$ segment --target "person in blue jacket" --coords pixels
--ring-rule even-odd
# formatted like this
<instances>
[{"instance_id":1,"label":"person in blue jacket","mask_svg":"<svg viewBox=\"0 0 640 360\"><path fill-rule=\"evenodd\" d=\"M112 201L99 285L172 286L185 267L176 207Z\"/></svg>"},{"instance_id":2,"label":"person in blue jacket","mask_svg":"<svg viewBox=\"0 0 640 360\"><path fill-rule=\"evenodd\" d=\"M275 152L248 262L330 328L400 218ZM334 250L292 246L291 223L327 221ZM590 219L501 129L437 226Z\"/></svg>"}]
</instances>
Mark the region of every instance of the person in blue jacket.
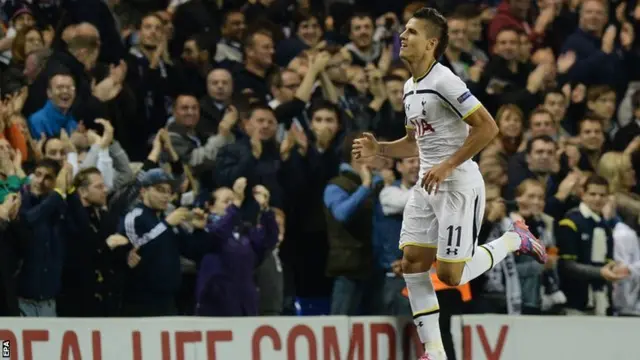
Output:
<instances>
[{"instance_id":1,"label":"person in blue jacket","mask_svg":"<svg viewBox=\"0 0 640 360\"><path fill-rule=\"evenodd\" d=\"M75 82L71 74L64 72L59 72L50 77L47 92L48 99L44 106L39 110L31 115L28 120L29 127L32 137L37 140L43 135L47 137L58 137L63 129L70 135L77 127L77 122L70 111L76 97Z\"/></svg>"},{"instance_id":2,"label":"person in blue jacket","mask_svg":"<svg viewBox=\"0 0 640 360\"><path fill-rule=\"evenodd\" d=\"M377 298L370 293L376 291L377 279L373 276L374 268L373 249L372 242L374 205L382 184L382 178L372 174L372 169L352 158L351 151L355 134L347 134L343 143L342 150L343 162L340 166L340 172L338 176L330 180L324 191L325 216L327 223L329 252L326 270L326 275L335 278L332 294L331 315L348 315L373 314L380 310L375 307L382 306L371 299Z\"/></svg>"}]
</instances>

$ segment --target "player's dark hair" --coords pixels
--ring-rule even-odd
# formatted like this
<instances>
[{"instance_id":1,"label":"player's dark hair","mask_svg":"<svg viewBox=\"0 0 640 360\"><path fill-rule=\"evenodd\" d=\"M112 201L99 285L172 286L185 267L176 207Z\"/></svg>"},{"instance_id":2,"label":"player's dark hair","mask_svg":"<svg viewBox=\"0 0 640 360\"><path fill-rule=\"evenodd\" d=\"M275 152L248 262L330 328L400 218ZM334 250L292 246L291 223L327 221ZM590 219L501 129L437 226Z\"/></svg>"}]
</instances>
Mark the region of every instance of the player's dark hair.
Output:
<instances>
[{"instance_id":1,"label":"player's dark hair","mask_svg":"<svg viewBox=\"0 0 640 360\"><path fill-rule=\"evenodd\" d=\"M584 185L584 190L586 191L587 190L589 185L594 185L605 186L608 191L609 187L609 183L607 179L599 175L594 174L590 176L589 176L586 181Z\"/></svg>"},{"instance_id":2,"label":"player's dark hair","mask_svg":"<svg viewBox=\"0 0 640 360\"><path fill-rule=\"evenodd\" d=\"M438 38L438 43L434 52L434 56L437 60L443 55L446 48L447 48L449 39L448 36L448 27L446 18L435 9L428 7L423 7L414 13L412 17L424 20L431 24L435 33L434 36Z\"/></svg>"},{"instance_id":3,"label":"player's dark hair","mask_svg":"<svg viewBox=\"0 0 640 360\"><path fill-rule=\"evenodd\" d=\"M538 141L542 141L545 143L551 143L556 144L552 137L548 135L538 135L529 139L526 145L526 153L529 154L531 153L533 146L534 143Z\"/></svg>"}]
</instances>

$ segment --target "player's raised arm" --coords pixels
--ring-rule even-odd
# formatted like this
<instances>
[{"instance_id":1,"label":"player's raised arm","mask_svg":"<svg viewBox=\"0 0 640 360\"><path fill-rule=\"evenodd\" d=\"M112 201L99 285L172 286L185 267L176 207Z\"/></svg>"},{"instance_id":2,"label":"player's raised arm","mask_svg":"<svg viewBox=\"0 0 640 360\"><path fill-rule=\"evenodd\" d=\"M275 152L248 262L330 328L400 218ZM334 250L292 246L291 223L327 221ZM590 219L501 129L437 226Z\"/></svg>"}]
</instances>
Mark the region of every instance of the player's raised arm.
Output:
<instances>
[{"instance_id":1,"label":"player's raised arm","mask_svg":"<svg viewBox=\"0 0 640 360\"><path fill-rule=\"evenodd\" d=\"M364 133L363 136L354 140L352 153L356 159L368 160L376 157L399 158L403 158L414 157L418 155L418 149L415 137L415 131L412 127L407 127L407 133L403 138L389 142L378 142L374 135L370 133Z\"/></svg>"}]
</instances>

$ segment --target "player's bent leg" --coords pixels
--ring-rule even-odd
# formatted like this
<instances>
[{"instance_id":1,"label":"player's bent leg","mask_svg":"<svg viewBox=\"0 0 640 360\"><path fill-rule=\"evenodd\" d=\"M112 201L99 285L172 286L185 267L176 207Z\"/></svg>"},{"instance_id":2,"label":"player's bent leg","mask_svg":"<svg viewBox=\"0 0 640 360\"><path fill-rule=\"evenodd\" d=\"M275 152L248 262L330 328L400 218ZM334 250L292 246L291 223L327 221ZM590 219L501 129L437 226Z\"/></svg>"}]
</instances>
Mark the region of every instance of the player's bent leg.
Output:
<instances>
[{"instance_id":1,"label":"player's bent leg","mask_svg":"<svg viewBox=\"0 0 640 360\"><path fill-rule=\"evenodd\" d=\"M439 312L440 310L436 293L432 283L429 271L435 258L437 250L434 245L421 244L421 246L413 245L408 245L403 247L403 255L402 264L403 274L409 294L409 298L415 324L421 341L424 345L427 353L437 356L436 359L445 359L439 324Z\"/></svg>"},{"instance_id":2,"label":"player's bent leg","mask_svg":"<svg viewBox=\"0 0 640 360\"><path fill-rule=\"evenodd\" d=\"M466 259L465 261L464 259L459 262L449 262L441 260L437 262L436 269L438 277L442 282L449 286L456 286L460 284L465 266Z\"/></svg>"},{"instance_id":3,"label":"player's bent leg","mask_svg":"<svg viewBox=\"0 0 640 360\"><path fill-rule=\"evenodd\" d=\"M429 271L435 259L437 248L433 245L407 245L402 248L403 254L402 263L402 269L405 274L421 273Z\"/></svg>"}]
</instances>

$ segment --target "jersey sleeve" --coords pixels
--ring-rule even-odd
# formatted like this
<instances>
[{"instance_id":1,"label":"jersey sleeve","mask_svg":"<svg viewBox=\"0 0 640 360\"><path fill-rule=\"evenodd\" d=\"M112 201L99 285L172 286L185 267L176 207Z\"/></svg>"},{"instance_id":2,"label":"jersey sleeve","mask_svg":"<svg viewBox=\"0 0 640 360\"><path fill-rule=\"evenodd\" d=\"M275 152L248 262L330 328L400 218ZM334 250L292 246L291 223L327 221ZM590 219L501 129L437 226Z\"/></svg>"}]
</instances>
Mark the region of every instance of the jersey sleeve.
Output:
<instances>
[{"instance_id":1,"label":"jersey sleeve","mask_svg":"<svg viewBox=\"0 0 640 360\"><path fill-rule=\"evenodd\" d=\"M479 101L470 91L462 80L452 73L448 73L440 79L436 84L435 89L440 100L462 119L464 119L470 115L483 105Z\"/></svg>"}]
</instances>

